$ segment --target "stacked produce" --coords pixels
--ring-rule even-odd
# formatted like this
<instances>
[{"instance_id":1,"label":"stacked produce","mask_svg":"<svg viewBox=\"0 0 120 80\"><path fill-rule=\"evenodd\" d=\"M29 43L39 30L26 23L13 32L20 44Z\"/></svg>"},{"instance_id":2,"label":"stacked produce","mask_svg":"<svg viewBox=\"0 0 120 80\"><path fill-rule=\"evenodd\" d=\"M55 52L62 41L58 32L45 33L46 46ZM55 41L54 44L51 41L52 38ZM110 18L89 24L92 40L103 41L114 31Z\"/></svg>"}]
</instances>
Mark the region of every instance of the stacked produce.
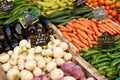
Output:
<instances>
[{"instance_id":1,"label":"stacked produce","mask_svg":"<svg viewBox=\"0 0 120 80\"><path fill-rule=\"evenodd\" d=\"M91 64L102 74L109 78L109 80L115 80L119 75L120 77L120 36L116 38L115 39L115 47L108 49L99 50L97 45L96 47L92 49L87 51L88 50L83 49L84 54L81 54L83 58Z\"/></svg>"},{"instance_id":2,"label":"stacked produce","mask_svg":"<svg viewBox=\"0 0 120 80\"><path fill-rule=\"evenodd\" d=\"M73 4L74 0L51 0L53 1L49 0L42 0L41 2L37 1L34 1L38 4L38 8L41 8L39 9L43 12L42 13L46 14L50 14L57 10L61 10L59 11L66 9L74 9L74 8Z\"/></svg>"},{"instance_id":3,"label":"stacked produce","mask_svg":"<svg viewBox=\"0 0 120 80\"><path fill-rule=\"evenodd\" d=\"M36 3L32 3L30 4L29 0L25 0L21 1L19 0L15 0L13 3L13 4L15 7L10 13L6 12L4 12L0 11L0 16L1 14L0 21L0 26L3 25L7 25L5 24L9 25L9 24L14 22L15 21L21 16L22 16L24 11L29 10L34 10L36 14L40 15L40 10L35 6L37 6Z\"/></svg>"},{"instance_id":4,"label":"stacked produce","mask_svg":"<svg viewBox=\"0 0 120 80\"><path fill-rule=\"evenodd\" d=\"M82 48L85 48L87 50L93 47L93 46L98 44L97 42L97 38L98 36L102 36L102 33L106 31L110 33L111 34L116 36L120 34L120 28L119 28L115 25L110 22L112 21L106 20L96 21L95 19L89 20L84 18L80 18L78 19L74 19L66 24L65 26L59 25L59 28L61 32L62 32L64 36L68 41L73 43L78 49L80 51L82 51Z\"/></svg>"},{"instance_id":5,"label":"stacked produce","mask_svg":"<svg viewBox=\"0 0 120 80\"><path fill-rule=\"evenodd\" d=\"M40 47L40 46L31 47L30 43L26 40L21 40L18 47L17 45L14 49L15 50L11 50L7 52L3 52L0 56L0 63L2 63L3 70L5 71L7 76L8 80L43 80L78 80L78 79L82 80L87 79L86 73L83 71L81 67L76 64L76 63L72 61L72 54L68 52L67 53L68 45L68 44L64 42L62 42L58 39L51 38L51 40L47 45L47 46ZM95 80L94 78L90 77L88 77L88 79L91 78L94 80Z\"/></svg>"},{"instance_id":6,"label":"stacked produce","mask_svg":"<svg viewBox=\"0 0 120 80\"><path fill-rule=\"evenodd\" d=\"M82 7L84 8L79 8L72 10L67 10L69 9L61 11L58 10L54 12L51 14L47 15L47 16L53 24L57 25L62 24L60 25L65 25L66 23L71 21L72 19L76 19L81 18L81 17L90 19L94 17L92 10L90 10L90 8L86 6Z\"/></svg>"},{"instance_id":7,"label":"stacked produce","mask_svg":"<svg viewBox=\"0 0 120 80\"><path fill-rule=\"evenodd\" d=\"M119 10L120 6L120 1L118 0L86 0L88 4L92 6L93 7L99 6L105 9L110 19L118 23L120 23L120 8Z\"/></svg>"}]
</instances>

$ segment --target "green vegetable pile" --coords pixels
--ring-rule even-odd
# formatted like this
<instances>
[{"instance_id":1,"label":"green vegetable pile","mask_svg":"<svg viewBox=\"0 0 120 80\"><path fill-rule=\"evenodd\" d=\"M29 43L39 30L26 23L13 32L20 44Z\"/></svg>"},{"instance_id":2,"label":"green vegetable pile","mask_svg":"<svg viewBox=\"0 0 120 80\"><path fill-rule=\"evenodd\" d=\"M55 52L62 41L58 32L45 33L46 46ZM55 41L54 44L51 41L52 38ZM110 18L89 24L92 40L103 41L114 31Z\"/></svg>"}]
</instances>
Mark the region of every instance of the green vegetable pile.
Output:
<instances>
[{"instance_id":1,"label":"green vegetable pile","mask_svg":"<svg viewBox=\"0 0 120 80\"><path fill-rule=\"evenodd\" d=\"M97 46L96 46L92 49L91 50L87 50L83 49L84 54L80 54L83 58L95 67L99 72L100 73L104 75L110 79L108 80L115 80L119 75L120 77L120 36L116 38L115 39L115 47L113 48L108 49L104 50L99 50Z\"/></svg>"},{"instance_id":2,"label":"green vegetable pile","mask_svg":"<svg viewBox=\"0 0 120 80\"><path fill-rule=\"evenodd\" d=\"M61 11L57 10L51 14L47 15L47 16L50 20L50 21L56 25L61 24L61 25L65 25L66 23L71 21L72 19L76 19L81 18L81 17L90 19L94 17L92 10L88 9L90 8L86 6L85 7L79 8L72 10L68 10L68 9Z\"/></svg>"},{"instance_id":3,"label":"green vegetable pile","mask_svg":"<svg viewBox=\"0 0 120 80\"><path fill-rule=\"evenodd\" d=\"M4 25L9 24L17 20L23 13L23 11L32 9L33 10L37 13L35 14L39 14L40 16L40 11L37 7L36 5L38 4L34 3L30 3L29 0L21 0L23 1L19 0L15 0L13 3L13 4L15 7L10 13L4 12L1 11L0 14L0 25Z\"/></svg>"},{"instance_id":4,"label":"green vegetable pile","mask_svg":"<svg viewBox=\"0 0 120 80\"><path fill-rule=\"evenodd\" d=\"M42 12L42 13L46 14L50 14L57 10L61 10L59 11L66 9L74 9L74 8L73 4L74 0L42 0L42 2L38 1L34 1L38 4L38 6Z\"/></svg>"}]
</instances>

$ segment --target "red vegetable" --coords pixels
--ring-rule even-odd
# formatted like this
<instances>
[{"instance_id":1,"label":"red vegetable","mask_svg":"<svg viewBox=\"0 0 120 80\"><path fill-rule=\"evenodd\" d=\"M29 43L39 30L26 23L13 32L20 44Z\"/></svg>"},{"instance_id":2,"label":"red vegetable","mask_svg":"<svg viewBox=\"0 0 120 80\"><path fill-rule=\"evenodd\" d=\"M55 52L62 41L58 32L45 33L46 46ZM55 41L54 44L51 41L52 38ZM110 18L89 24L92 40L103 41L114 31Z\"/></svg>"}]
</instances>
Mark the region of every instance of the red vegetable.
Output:
<instances>
[{"instance_id":1,"label":"red vegetable","mask_svg":"<svg viewBox=\"0 0 120 80\"><path fill-rule=\"evenodd\" d=\"M77 65L73 62L68 62L70 63L66 62L62 64L61 69L66 72L69 72L72 68L76 66Z\"/></svg>"}]
</instances>

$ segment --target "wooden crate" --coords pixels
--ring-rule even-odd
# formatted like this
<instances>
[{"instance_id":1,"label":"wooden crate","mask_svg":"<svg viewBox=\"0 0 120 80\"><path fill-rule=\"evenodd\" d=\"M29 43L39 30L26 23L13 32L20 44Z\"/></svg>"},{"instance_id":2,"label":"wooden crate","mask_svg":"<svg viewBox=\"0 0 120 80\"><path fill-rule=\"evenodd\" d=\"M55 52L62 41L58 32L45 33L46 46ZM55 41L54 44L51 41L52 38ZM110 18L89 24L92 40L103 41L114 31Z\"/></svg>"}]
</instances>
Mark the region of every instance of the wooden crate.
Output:
<instances>
[{"instance_id":1,"label":"wooden crate","mask_svg":"<svg viewBox=\"0 0 120 80\"><path fill-rule=\"evenodd\" d=\"M71 43L66 40L61 32L57 27L56 29L56 26L52 24L48 25L52 28L53 28L53 29L55 32L54 36L62 41L64 41L68 43L69 47L68 51L69 49L69 53L70 51L73 55L73 57L76 62L83 68L87 71L85 72L87 72L91 75L98 80L107 80L109 79L105 77L105 76L100 74L96 69L97 68L95 68L81 57L77 54L79 54L79 50Z\"/></svg>"}]
</instances>

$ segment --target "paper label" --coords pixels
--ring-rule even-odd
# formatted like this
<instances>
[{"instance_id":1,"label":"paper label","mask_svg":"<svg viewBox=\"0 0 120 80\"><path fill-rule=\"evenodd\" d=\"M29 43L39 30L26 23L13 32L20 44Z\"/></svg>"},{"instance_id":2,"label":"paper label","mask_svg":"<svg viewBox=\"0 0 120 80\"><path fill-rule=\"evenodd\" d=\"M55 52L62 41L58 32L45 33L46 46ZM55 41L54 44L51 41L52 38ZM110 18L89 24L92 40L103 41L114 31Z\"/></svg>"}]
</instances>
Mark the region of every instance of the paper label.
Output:
<instances>
[{"instance_id":1,"label":"paper label","mask_svg":"<svg viewBox=\"0 0 120 80\"><path fill-rule=\"evenodd\" d=\"M13 10L14 8L13 2L9 2L6 0L2 0L0 3L0 11L9 12Z\"/></svg>"},{"instance_id":2,"label":"paper label","mask_svg":"<svg viewBox=\"0 0 120 80\"><path fill-rule=\"evenodd\" d=\"M108 32L105 32L101 35L103 36L98 37L98 45L99 49L106 49L111 48L115 46L114 40L114 36L112 35Z\"/></svg>"},{"instance_id":3,"label":"paper label","mask_svg":"<svg viewBox=\"0 0 120 80\"><path fill-rule=\"evenodd\" d=\"M24 28L27 28L28 26L33 24L37 22L38 20L39 22L39 18L38 15L33 11L35 10L30 10L32 11L28 11L23 14L19 19L20 22Z\"/></svg>"}]
</instances>

